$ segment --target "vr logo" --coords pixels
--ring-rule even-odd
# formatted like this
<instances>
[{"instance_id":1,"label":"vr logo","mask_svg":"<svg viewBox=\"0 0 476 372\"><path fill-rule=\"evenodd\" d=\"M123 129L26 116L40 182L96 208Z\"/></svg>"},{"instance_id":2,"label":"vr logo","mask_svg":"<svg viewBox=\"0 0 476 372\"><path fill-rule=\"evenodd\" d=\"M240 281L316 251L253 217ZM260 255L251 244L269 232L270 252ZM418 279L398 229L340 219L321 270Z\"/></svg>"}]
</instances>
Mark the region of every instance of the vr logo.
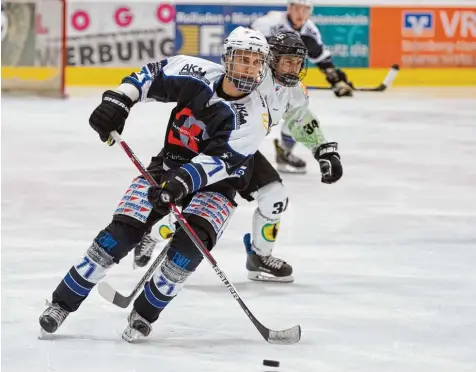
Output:
<instances>
[{"instance_id":1,"label":"vr logo","mask_svg":"<svg viewBox=\"0 0 476 372\"><path fill-rule=\"evenodd\" d=\"M434 20L435 19L433 11L403 11L403 19L402 36L409 37L433 37L435 33Z\"/></svg>"}]
</instances>

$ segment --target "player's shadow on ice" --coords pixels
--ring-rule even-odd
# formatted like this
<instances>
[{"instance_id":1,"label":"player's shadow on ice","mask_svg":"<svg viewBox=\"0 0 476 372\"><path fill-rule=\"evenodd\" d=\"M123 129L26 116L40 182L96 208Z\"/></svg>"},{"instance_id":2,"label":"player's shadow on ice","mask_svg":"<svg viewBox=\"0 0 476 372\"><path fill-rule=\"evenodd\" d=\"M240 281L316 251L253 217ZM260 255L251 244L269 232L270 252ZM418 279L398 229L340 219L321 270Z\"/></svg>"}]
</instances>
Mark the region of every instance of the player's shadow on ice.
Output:
<instances>
[{"instance_id":1,"label":"player's shadow on ice","mask_svg":"<svg viewBox=\"0 0 476 372\"><path fill-rule=\"evenodd\" d=\"M236 335L228 337L224 337L219 335L210 330L210 338L206 339L202 337L194 337L192 334L182 337L175 338L169 335L164 335L161 337L152 337L145 339L135 340L134 345L145 345L147 344L157 346L165 346L168 348L174 348L190 350L198 350L202 353L205 353L213 355L215 353L211 350L218 347L242 346L245 342L247 346L254 345L254 344L259 345L263 344L263 340L259 339L259 335L255 339L252 337L244 338L236 337Z\"/></svg>"},{"instance_id":2,"label":"player's shadow on ice","mask_svg":"<svg viewBox=\"0 0 476 372\"><path fill-rule=\"evenodd\" d=\"M61 340L74 341L91 341L108 342L108 343L112 342L120 344L126 343L121 337L116 335L107 336L103 336L80 334L55 334L51 335L49 334L38 338L38 340L47 342L50 341L57 341Z\"/></svg>"}]
</instances>

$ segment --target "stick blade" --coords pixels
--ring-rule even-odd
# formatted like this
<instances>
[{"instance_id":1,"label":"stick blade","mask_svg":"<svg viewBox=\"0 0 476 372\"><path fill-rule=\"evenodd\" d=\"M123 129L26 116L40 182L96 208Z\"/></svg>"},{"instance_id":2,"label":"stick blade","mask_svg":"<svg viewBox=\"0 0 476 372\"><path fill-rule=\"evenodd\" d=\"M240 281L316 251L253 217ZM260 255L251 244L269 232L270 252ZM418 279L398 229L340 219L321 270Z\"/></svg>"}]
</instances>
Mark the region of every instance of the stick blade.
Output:
<instances>
[{"instance_id":1,"label":"stick blade","mask_svg":"<svg viewBox=\"0 0 476 372\"><path fill-rule=\"evenodd\" d=\"M301 326L297 325L293 327L285 330L276 331L272 330L269 331L269 336L267 340L269 343L274 344L288 345L296 343L300 341L301 337Z\"/></svg>"},{"instance_id":2,"label":"stick blade","mask_svg":"<svg viewBox=\"0 0 476 372\"><path fill-rule=\"evenodd\" d=\"M128 307L130 303L130 299L126 297L125 297L115 290L111 285L106 282L102 281L97 286L99 294L105 299L110 302L122 308L126 308Z\"/></svg>"}]
</instances>

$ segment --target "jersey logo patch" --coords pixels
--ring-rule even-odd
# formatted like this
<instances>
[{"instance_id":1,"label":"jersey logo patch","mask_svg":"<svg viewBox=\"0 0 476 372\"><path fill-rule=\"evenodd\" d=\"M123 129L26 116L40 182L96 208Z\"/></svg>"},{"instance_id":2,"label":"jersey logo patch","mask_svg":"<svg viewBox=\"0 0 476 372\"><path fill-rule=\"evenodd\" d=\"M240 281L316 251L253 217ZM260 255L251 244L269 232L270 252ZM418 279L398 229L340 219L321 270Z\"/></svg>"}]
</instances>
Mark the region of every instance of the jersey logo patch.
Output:
<instances>
[{"instance_id":1,"label":"jersey logo patch","mask_svg":"<svg viewBox=\"0 0 476 372\"><path fill-rule=\"evenodd\" d=\"M201 140L205 140L210 137L206 131L206 125L201 121L196 119L189 108L185 108L176 113L174 122L168 134L167 141L170 144L187 148L195 153L199 153L199 144Z\"/></svg>"}]
</instances>

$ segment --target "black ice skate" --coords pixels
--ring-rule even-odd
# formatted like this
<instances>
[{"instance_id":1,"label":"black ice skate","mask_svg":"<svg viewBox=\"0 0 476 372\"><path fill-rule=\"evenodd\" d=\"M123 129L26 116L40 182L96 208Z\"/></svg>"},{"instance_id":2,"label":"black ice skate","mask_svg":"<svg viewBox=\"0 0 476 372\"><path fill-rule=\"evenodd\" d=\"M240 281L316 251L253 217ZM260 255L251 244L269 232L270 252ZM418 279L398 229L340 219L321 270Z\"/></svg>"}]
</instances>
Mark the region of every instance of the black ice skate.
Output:
<instances>
[{"instance_id":1,"label":"black ice skate","mask_svg":"<svg viewBox=\"0 0 476 372\"><path fill-rule=\"evenodd\" d=\"M159 240L150 234L146 234L134 249L134 258L133 267L143 267L147 265L150 260L154 250ZM173 235L174 231L172 223L169 225L161 225L159 228L159 233L162 239L166 240L170 239Z\"/></svg>"},{"instance_id":2,"label":"black ice skate","mask_svg":"<svg viewBox=\"0 0 476 372\"><path fill-rule=\"evenodd\" d=\"M149 234L146 234L139 243L135 246L134 251L134 267L143 267L147 265L150 260L153 253L154 249L158 242L158 239Z\"/></svg>"},{"instance_id":3,"label":"black ice skate","mask_svg":"<svg viewBox=\"0 0 476 372\"><path fill-rule=\"evenodd\" d=\"M298 157L294 155L289 151L284 149L279 143L278 139L275 139L274 142L276 153L277 170L282 173L295 173L302 174L306 173L306 164L303 160Z\"/></svg>"},{"instance_id":4,"label":"black ice skate","mask_svg":"<svg viewBox=\"0 0 476 372\"><path fill-rule=\"evenodd\" d=\"M253 250L251 240L251 234L245 234L243 240L247 254L247 258L246 267L248 271L248 279L256 281L279 282L286 283L290 283L294 281L292 275L292 266L281 259L271 255L267 256L260 256Z\"/></svg>"},{"instance_id":5,"label":"black ice skate","mask_svg":"<svg viewBox=\"0 0 476 372\"><path fill-rule=\"evenodd\" d=\"M150 323L145 319L137 313L134 308L130 314L129 313L128 320L129 324L123 332L122 337L126 342L132 342L140 338L147 337L150 333L152 331L152 327Z\"/></svg>"},{"instance_id":6,"label":"black ice skate","mask_svg":"<svg viewBox=\"0 0 476 372\"><path fill-rule=\"evenodd\" d=\"M40 325L43 331L47 333L54 333L61 325L69 314L69 312L63 309L57 304L46 301L47 308L40 317L39 320Z\"/></svg>"}]
</instances>

